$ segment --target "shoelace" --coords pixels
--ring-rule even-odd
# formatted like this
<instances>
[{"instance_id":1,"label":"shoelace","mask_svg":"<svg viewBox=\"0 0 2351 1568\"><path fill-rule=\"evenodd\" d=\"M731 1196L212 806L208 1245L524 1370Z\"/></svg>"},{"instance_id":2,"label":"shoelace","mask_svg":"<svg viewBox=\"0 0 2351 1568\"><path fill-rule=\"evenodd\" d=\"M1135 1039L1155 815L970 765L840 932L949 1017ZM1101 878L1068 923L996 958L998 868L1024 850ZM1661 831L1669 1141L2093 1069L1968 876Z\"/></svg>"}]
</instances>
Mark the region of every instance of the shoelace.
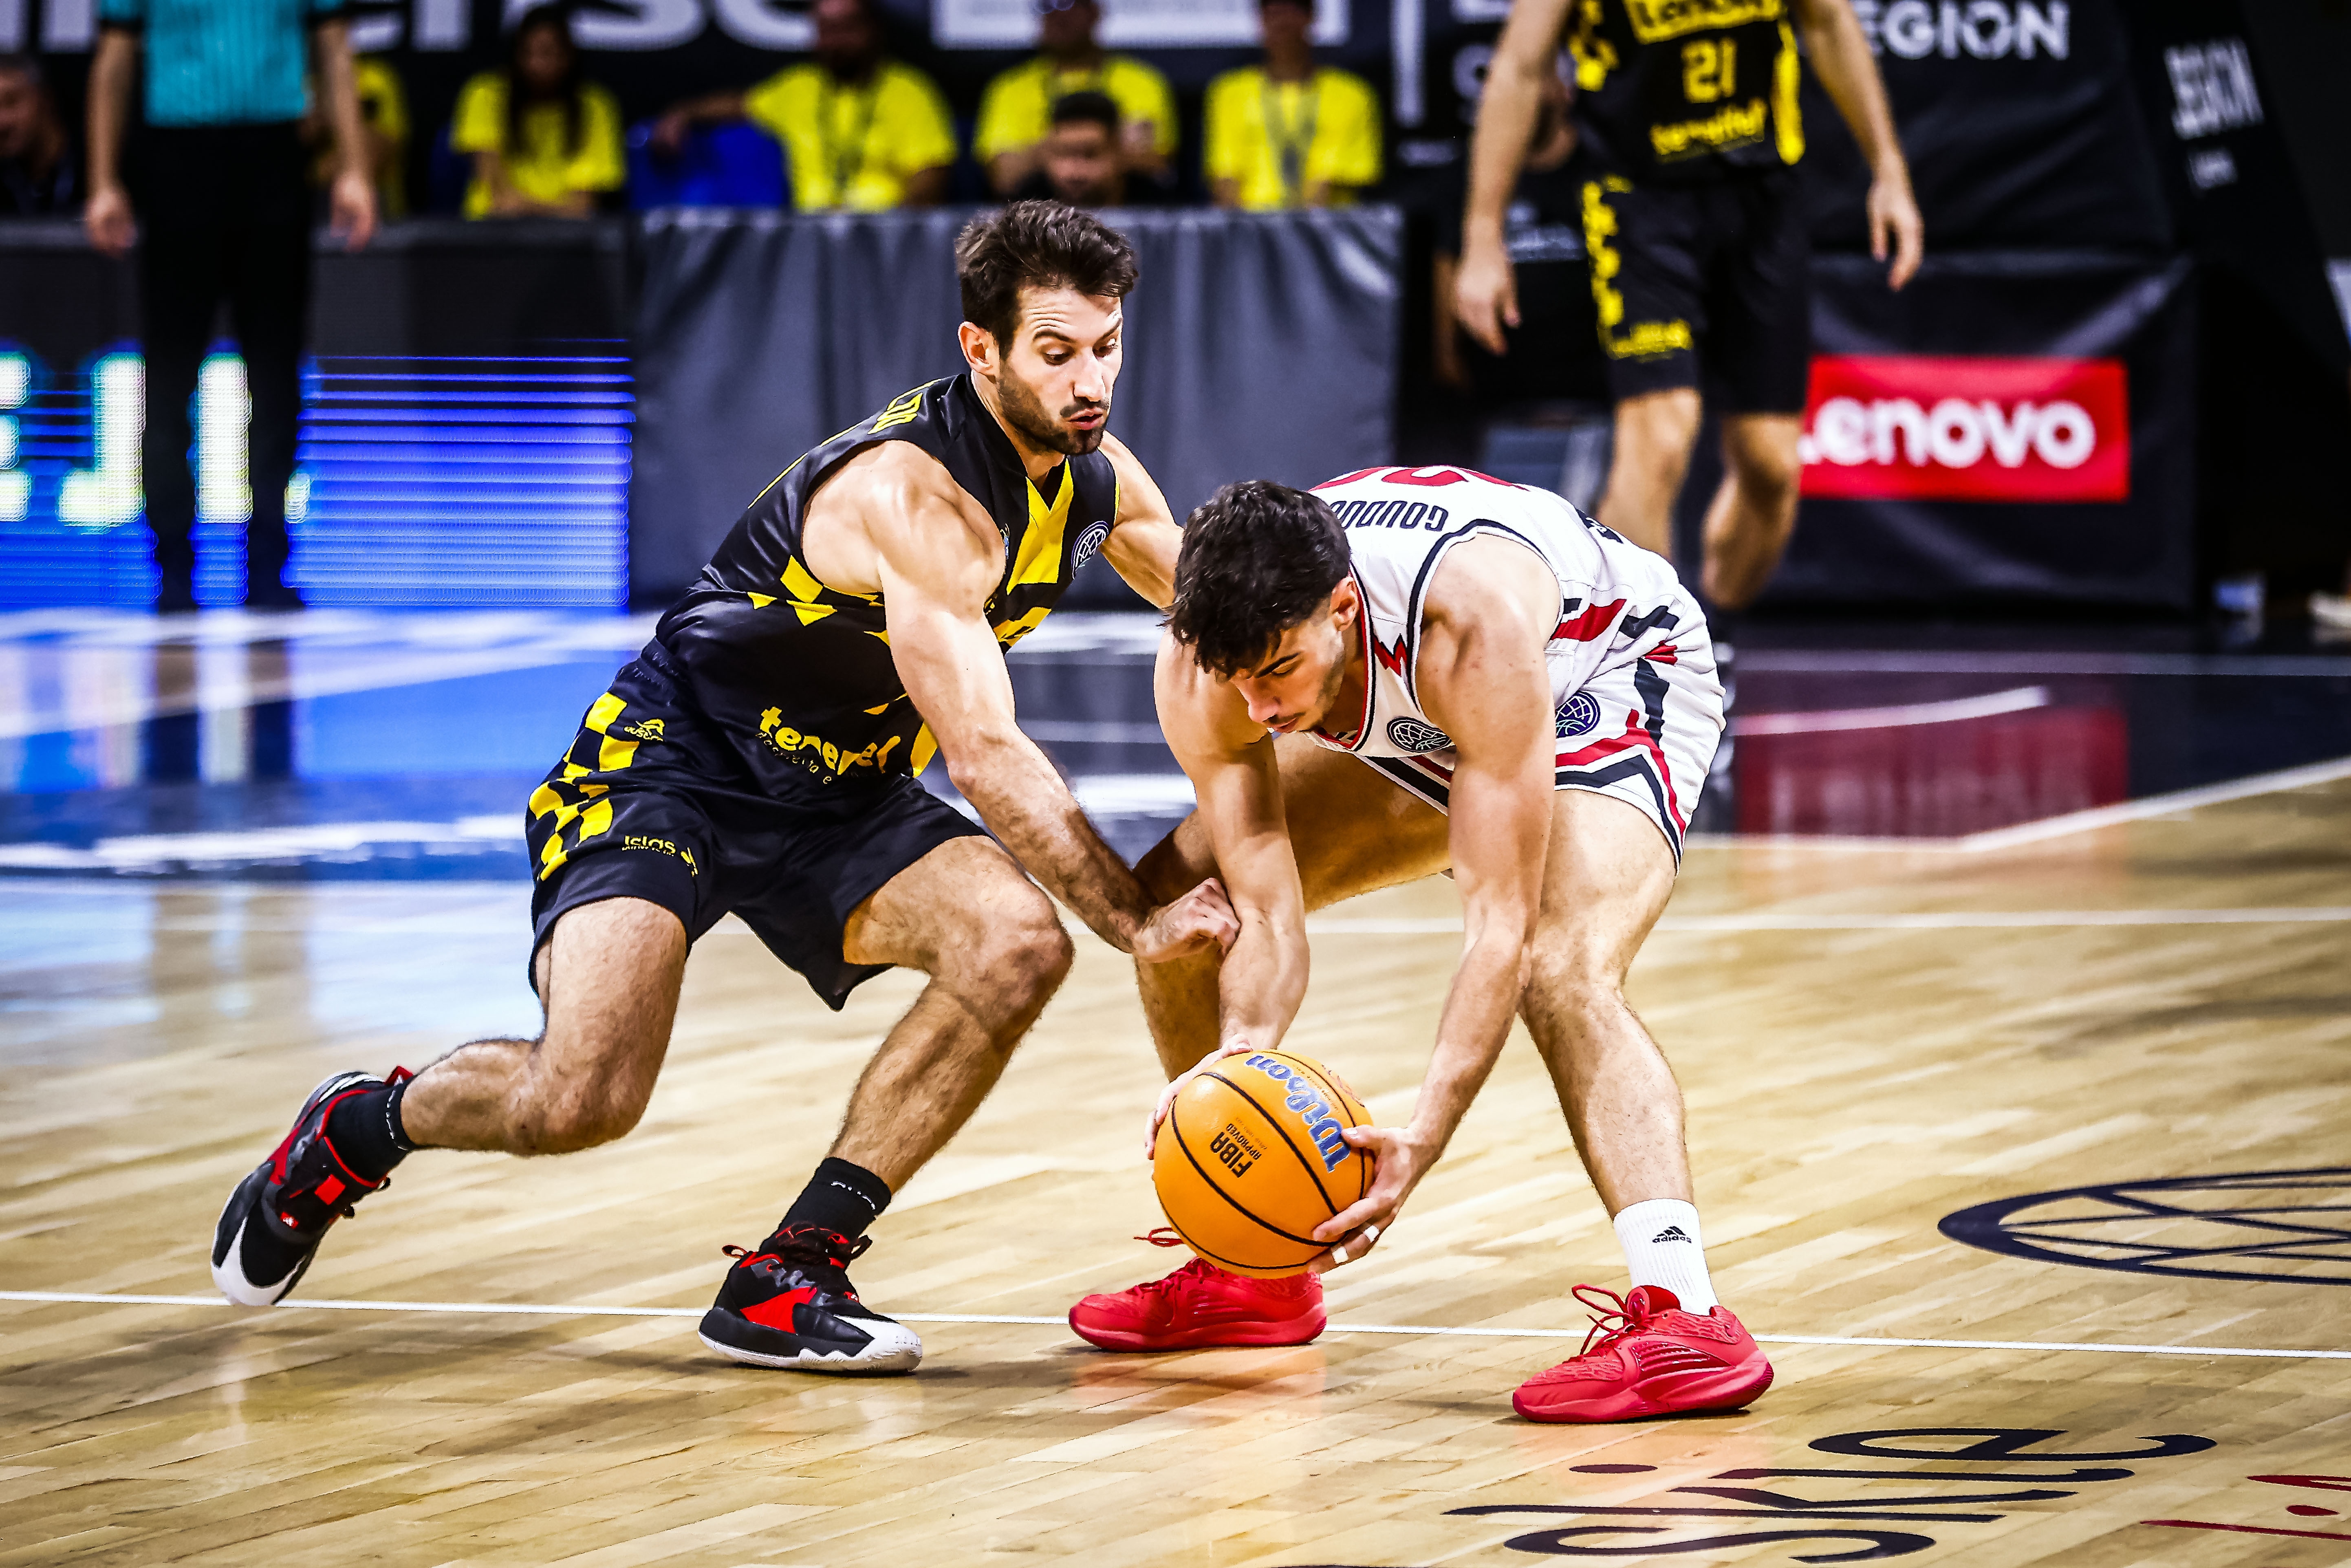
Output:
<instances>
[{"instance_id":1,"label":"shoelace","mask_svg":"<svg viewBox=\"0 0 2351 1568\"><path fill-rule=\"evenodd\" d=\"M1620 1340L1646 1328L1648 1319L1635 1315L1626 1298L1601 1288L1577 1284L1572 1291L1573 1297L1592 1312L1592 1326L1574 1359L1605 1352Z\"/></svg>"},{"instance_id":2,"label":"shoelace","mask_svg":"<svg viewBox=\"0 0 2351 1568\"><path fill-rule=\"evenodd\" d=\"M797 1227L774 1233L775 1248L755 1250L730 1244L722 1247L722 1253L745 1266L755 1268L763 1262L773 1262L780 1266L800 1266L820 1263L842 1271L872 1246L872 1238L864 1235L852 1239L838 1233L815 1227ZM856 1300L854 1291L844 1288L841 1293L849 1300Z\"/></svg>"},{"instance_id":3,"label":"shoelace","mask_svg":"<svg viewBox=\"0 0 2351 1568\"><path fill-rule=\"evenodd\" d=\"M1208 1277L1209 1267L1204 1260L1196 1257L1172 1274L1132 1288L1132 1293L1145 1294L1167 1293L1179 1290L1191 1281ZM1160 1227L1134 1239L1161 1248L1172 1248L1185 1245L1180 1234L1170 1227Z\"/></svg>"}]
</instances>

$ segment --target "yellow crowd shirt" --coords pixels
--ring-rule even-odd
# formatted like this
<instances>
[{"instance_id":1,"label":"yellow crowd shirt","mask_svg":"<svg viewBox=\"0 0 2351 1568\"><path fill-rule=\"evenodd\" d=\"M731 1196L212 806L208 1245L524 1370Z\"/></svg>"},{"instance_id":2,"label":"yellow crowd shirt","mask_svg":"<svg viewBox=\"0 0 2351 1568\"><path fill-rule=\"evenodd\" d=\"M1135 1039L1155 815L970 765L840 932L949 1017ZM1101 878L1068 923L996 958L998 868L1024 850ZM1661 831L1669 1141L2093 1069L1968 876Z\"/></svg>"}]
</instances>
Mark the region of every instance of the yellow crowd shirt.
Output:
<instances>
[{"instance_id":1,"label":"yellow crowd shirt","mask_svg":"<svg viewBox=\"0 0 2351 1568\"><path fill-rule=\"evenodd\" d=\"M381 171L378 195L380 218L390 219L406 216L405 151L410 131L407 108L400 78L389 63L377 56L354 56L354 85L361 120L390 145L389 167ZM330 133L320 141L313 157L312 183L322 189L331 183L338 168L339 151ZM324 113L321 97L313 77L308 84L314 112Z\"/></svg>"},{"instance_id":2,"label":"yellow crowd shirt","mask_svg":"<svg viewBox=\"0 0 2351 1568\"><path fill-rule=\"evenodd\" d=\"M947 104L935 83L924 73L893 61L883 63L862 87L844 87L814 63L790 67L754 87L744 98L747 115L784 143L790 166L795 205L801 210L882 211L902 204L908 175L954 162L957 150Z\"/></svg>"},{"instance_id":3,"label":"yellow crowd shirt","mask_svg":"<svg viewBox=\"0 0 2351 1568\"><path fill-rule=\"evenodd\" d=\"M617 102L608 90L590 82L580 89L580 138L576 150L567 143L567 118L560 104L534 105L523 114L520 147L507 146L507 85L501 73L484 73L470 79L461 91L451 133L451 149L463 153L499 152L507 181L518 194L536 202L556 204L577 193L595 193L621 188L626 183L621 115ZM467 217L483 217L491 212L491 191L478 176L468 188L464 209Z\"/></svg>"},{"instance_id":4,"label":"yellow crowd shirt","mask_svg":"<svg viewBox=\"0 0 2351 1568\"><path fill-rule=\"evenodd\" d=\"M1031 147L1048 136L1051 104L1069 94L1088 90L1104 93L1116 103L1124 121L1151 123L1154 151L1163 158L1173 154L1178 141L1177 115L1168 81L1159 71L1140 60L1115 54L1105 57L1099 69L1064 70L1041 55L993 78L982 99L975 141L975 156L983 162Z\"/></svg>"},{"instance_id":5,"label":"yellow crowd shirt","mask_svg":"<svg viewBox=\"0 0 2351 1568\"><path fill-rule=\"evenodd\" d=\"M1375 183L1382 174L1381 112L1375 92L1363 78L1338 68L1318 68L1306 82L1273 83L1260 67L1226 72L1212 82L1206 101L1204 172L1209 179L1236 181L1240 208L1261 211L1300 205L1305 190L1321 183L1334 187L1334 200L1344 201L1350 190Z\"/></svg>"}]
</instances>

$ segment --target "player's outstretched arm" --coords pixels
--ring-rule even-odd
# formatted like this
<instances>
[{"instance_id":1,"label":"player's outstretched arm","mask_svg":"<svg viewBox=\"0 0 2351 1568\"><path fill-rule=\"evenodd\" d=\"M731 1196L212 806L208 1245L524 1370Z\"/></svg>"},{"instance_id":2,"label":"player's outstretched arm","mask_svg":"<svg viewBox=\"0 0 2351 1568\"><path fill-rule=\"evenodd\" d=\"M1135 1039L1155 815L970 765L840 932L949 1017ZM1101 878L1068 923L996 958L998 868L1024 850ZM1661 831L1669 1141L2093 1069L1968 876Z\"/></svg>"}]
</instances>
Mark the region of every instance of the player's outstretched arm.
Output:
<instances>
[{"instance_id":1,"label":"player's outstretched arm","mask_svg":"<svg viewBox=\"0 0 2351 1568\"><path fill-rule=\"evenodd\" d=\"M1569 14L1569 0L1520 0L1511 8L1489 66L1473 135L1461 256L1454 276L1453 300L1438 302L1439 308L1452 308L1467 330L1493 354L1506 351L1502 329L1520 325L1513 273L1505 239L1505 217L1538 117L1544 81L1556 68L1555 57Z\"/></svg>"},{"instance_id":2,"label":"player's outstretched arm","mask_svg":"<svg viewBox=\"0 0 2351 1568\"><path fill-rule=\"evenodd\" d=\"M904 688L932 730L951 779L1005 848L1051 893L1113 946L1149 961L1163 961L1229 942L1234 925L1229 907L1213 879L1155 910L1129 868L1093 830L1057 771L1016 725L1009 674L984 610L1002 570L1001 540L994 527L930 459L883 448L886 456L838 477L863 521L883 590L893 655Z\"/></svg>"},{"instance_id":3,"label":"player's outstretched arm","mask_svg":"<svg viewBox=\"0 0 2351 1568\"><path fill-rule=\"evenodd\" d=\"M1111 461L1118 479L1117 506L1113 529L1103 547L1113 569L1139 594L1163 612L1172 604L1175 570L1182 536L1162 491L1133 453L1114 436L1105 436L1102 451Z\"/></svg>"},{"instance_id":4,"label":"player's outstretched arm","mask_svg":"<svg viewBox=\"0 0 2351 1568\"><path fill-rule=\"evenodd\" d=\"M1416 674L1424 709L1453 739L1458 755L1448 806L1451 865L1464 902L1465 949L1442 1014L1435 1051L1406 1127L1346 1129L1350 1145L1376 1153L1375 1180L1364 1198L1315 1230L1316 1241L1339 1243L1318 1270L1362 1257L1442 1153L1501 1051L1524 984L1527 949L1540 909L1554 789L1554 730L1544 647L1560 606L1554 578L1536 570L1525 548L1501 539L1472 539L1450 551L1431 586Z\"/></svg>"},{"instance_id":5,"label":"player's outstretched arm","mask_svg":"<svg viewBox=\"0 0 2351 1568\"><path fill-rule=\"evenodd\" d=\"M1923 226L1880 74L1849 0L1792 0L1815 74L1851 130L1873 173L1865 205L1873 256L1883 262L1892 251L1888 287L1899 290L1916 272L1923 253Z\"/></svg>"},{"instance_id":6,"label":"player's outstretched arm","mask_svg":"<svg viewBox=\"0 0 2351 1568\"><path fill-rule=\"evenodd\" d=\"M1222 1056L1277 1047L1293 1020L1306 988L1309 968L1301 883L1288 832L1272 738L1249 718L1246 704L1228 685L1201 668L1191 652L1170 636L1163 637L1154 682L1160 721L1171 749L1191 782L1238 931L1220 965L1217 1047L1203 1059L1202 1067ZM1152 1157L1159 1125L1177 1094L1200 1066L1175 1079L1162 1093L1146 1129L1145 1158Z\"/></svg>"}]
</instances>

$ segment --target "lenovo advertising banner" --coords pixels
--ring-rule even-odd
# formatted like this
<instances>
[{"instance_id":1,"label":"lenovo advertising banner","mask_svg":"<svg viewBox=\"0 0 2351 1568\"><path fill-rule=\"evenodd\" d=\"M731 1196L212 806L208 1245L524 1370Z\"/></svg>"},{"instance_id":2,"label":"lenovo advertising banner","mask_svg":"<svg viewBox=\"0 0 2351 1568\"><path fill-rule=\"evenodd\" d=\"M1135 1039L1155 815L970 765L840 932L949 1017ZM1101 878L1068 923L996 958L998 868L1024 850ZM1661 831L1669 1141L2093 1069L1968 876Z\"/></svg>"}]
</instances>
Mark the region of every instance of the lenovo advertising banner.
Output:
<instances>
[{"instance_id":1,"label":"lenovo advertising banner","mask_svg":"<svg viewBox=\"0 0 2351 1568\"><path fill-rule=\"evenodd\" d=\"M2178 609L2192 601L2195 565L2195 319L2190 263L2055 253L1931 256L1917 279L1896 296L1866 258L1823 256L1815 260L1814 355L1802 443L1803 503L1795 538L1770 597L1773 603L1955 604L1991 600Z\"/></svg>"}]
</instances>

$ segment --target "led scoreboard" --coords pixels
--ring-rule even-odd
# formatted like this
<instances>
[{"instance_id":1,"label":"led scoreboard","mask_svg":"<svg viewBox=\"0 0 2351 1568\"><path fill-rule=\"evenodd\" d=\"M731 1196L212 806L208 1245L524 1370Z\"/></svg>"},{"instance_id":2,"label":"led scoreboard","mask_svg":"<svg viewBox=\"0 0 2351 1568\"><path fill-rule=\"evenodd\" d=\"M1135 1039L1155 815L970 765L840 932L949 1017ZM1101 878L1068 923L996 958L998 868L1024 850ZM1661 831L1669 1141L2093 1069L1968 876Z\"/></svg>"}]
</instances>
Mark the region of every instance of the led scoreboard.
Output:
<instances>
[{"instance_id":1,"label":"led scoreboard","mask_svg":"<svg viewBox=\"0 0 2351 1568\"><path fill-rule=\"evenodd\" d=\"M625 602L632 375L624 355L598 357L323 357L306 366L297 470L287 497L294 579L313 605L616 607ZM147 604L154 592L152 539L144 522L141 473L144 367L134 345L117 346L66 369L46 365L30 350L0 343L0 607ZM247 462L249 412L242 361L225 348L204 361L192 413L197 494L197 598L206 605L235 604L243 587L243 528L252 510Z\"/></svg>"}]
</instances>

